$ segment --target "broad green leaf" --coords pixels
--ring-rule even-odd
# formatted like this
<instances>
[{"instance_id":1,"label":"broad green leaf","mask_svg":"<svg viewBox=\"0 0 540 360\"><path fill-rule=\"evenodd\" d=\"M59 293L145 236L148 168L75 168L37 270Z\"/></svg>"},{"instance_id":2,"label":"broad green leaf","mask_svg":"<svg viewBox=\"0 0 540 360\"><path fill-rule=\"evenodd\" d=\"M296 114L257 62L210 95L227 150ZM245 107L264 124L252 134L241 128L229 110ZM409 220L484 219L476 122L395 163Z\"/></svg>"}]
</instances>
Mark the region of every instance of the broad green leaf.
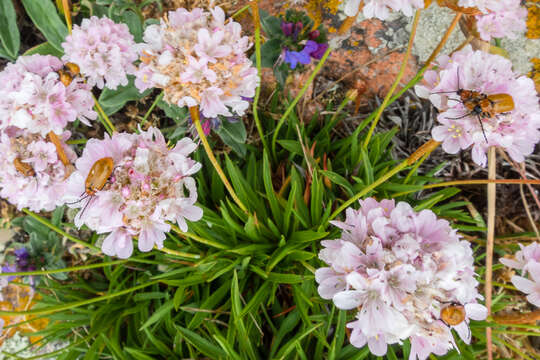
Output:
<instances>
[{"instance_id":1,"label":"broad green leaf","mask_svg":"<svg viewBox=\"0 0 540 360\"><path fill-rule=\"evenodd\" d=\"M12 0L0 0L0 40L6 53L12 58L16 58L18 54L20 46L20 35L16 20L16 15Z\"/></svg>"},{"instance_id":2,"label":"broad green leaf","mask_svg":"<svg viewBox=\"0 0 540 360\"><path fill-rule=\"evenodd\" d=\"M58 57L62 57L62 52L61 52L54 47L48 42L44 42L29 49L23 54L26 55L31 55L35 54L46 55L50 55Z\"/></svg>"},{"instance_id":3,"label":"broad green leaf","mask_svg":"<svg viewBox=\"0 0 540 360\"><path fill-rule=\"evenodd\" d=\"M60 17L53 3L47 0L21 0L26 11L29 16L38 29L40 30L51 45L59 51L63 53L62 43L68 34L68 29Z\"/></svg>"},{"instance_id":4,"label":"broad green leaf","mask_svg":"<svg viewBox=\"0 0 540 360\"><path fill-rule=\"evenodd\" d=\"M107 115L111 115L118 111L129 101L133 101L138 100L148 95L152 91L149 89L142 93L135 87L134 80L134 76L128 76L129 80L128 85L124 86L120 86L115 90L104 88L99 98L99 102L103 108Z\"/></svg>"},{"instance_id":5,"label":"broad green leaf","mask_svg":"<svg viewBox=\"0 0 540 360\"><path fill-rule=\"evenodd\" d=\"M275 64L281 54L282 48L282 44L281 40L277 39L271 39L263 44L261 47L261 66L267 68L272 68Z\"/></svg>"}]
</instances>

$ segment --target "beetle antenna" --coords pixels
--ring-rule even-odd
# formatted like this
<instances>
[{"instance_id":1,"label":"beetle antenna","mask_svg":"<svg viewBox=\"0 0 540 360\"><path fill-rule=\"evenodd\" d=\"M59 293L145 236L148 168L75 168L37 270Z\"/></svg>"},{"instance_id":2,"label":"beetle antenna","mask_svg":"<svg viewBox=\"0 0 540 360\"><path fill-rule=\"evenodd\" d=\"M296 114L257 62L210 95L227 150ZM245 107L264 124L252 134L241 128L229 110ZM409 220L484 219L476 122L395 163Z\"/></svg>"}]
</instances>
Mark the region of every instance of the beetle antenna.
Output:
<instances>
[{"instance_id":1,"label":"beetle antenna","mask_svg":"<svg viewBox=\"0 0 540 360\"><path fill-rule=\"evenodd\" d=\"M80 213L79 218L81 218L87 208L89 204L92 200L92 196L90 196L89 200L87 202Z\"/></svg>"},{"instance_id":2,"label":"beetle antenna","mask_svg":"<svg viewBox=\"0 0 540 360\"><path fill-rule=\"evenodd\" d=\"M471 113L468 113L462 116L455 118L445 117L446 119L457 120L462 119L473 114L473 112L469 112Z\"/></svg>"},{"instance_id":3,"label":"beetle antenna","mask_svg":"<svg viewBox=\"0 0 540 360\"><path fill-rule=\"evenodd\" d=\"M482 121L479 115L477 115L478 120L480 124L484 138L486 142L487 144L488 142L488 141L485 131Z\"/></svg>"}]
</instances>

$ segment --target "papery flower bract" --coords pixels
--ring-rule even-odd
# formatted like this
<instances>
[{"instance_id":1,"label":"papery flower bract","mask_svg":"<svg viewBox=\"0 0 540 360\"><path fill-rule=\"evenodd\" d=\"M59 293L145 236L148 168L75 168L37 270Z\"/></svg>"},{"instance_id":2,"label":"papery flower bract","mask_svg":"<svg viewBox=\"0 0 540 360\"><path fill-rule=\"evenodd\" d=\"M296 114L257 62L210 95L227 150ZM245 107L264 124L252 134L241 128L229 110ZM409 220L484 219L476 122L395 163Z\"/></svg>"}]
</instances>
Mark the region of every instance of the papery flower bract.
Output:
<instances>
[{"instance_id":1,"label":"papery flower bract","mask_svg":"<svg viewBox=\"0 0 540 360\"><path fill-rule=\"evenodd\" d=\"M92 109L94 103L89 85L84 83L81 78L74 78L67 87L60 80L57 72L64 66L58 58L47 55L20 56L15 63L8 64L0 74L0 130L4 130L8 127L13 126L44 136L51 131L59 135L63 132L66 125L78 119L87 125L89 120L95 119L98 115Z\"/></svg>"},{"instance_id":2,"label":"papery flower bract","mask_svg":"<svg viewBox=\"0 0 540 360\"><path fill-rule=\"evenodd\" d=\"M383 357L389 344L400 343L408 337L411 341L411 359L427 359L430 353L441 355L456 347L451 328L455 329L465 342L470 341L469 319L480 320L487 316L487 309L476 302L482 297L478 292L473 265L474 257L469 243L461 240L446 220L441 220L430 210L415 211L409 204L402 202L395 204L392 199L379 202L372 198L360 201L360 210L347 209L345 222L332 220L332 224L342 229L341 239L325 240L318 257L330 266L317 269L315 274L319 293L325 299L332 298L336 307L347 310L358 309L356 320L346 325L353 330L349 341L358 348L367 344L373 354ZM441 310L452 304L462 304L465 310L465 321L451 327L442 320Z\"/></svg>"},{"instance_id":3,"label":"papery flower bract","mask_svg":"<svg viewBox=\"0 0 540 360\"><path fill-rule=\"evenodd\" d=\"M173 149L169 149L161 132L155 128L151 128L139 134L115 133L110 137L106 135L103 140L90 139L87 143L82 155L76 162L76 170L68 179L65 199L70 207L82 209L75 218L76 227L80 227L84 224L100 234L111 233L103 240L102 251L107 255L128 258L133 252L133 237L138 236L138 247L140 251L149 251L155 246L161 249L166 234L170 229L169 221L177 222L181 231L187 231L188 227L186 220L197 221L202 218L202 209L194 205L197 199L197 191L195 181L192 176L202 165L188 157L198 147L190 138L182 138ZM107 157L113 158L114 170L110 178L95 195L79 201L85 192L85 181L92 167L97 161Z\"/></svg>"},{"instance_id":4,"label":"papery flower bract","mask_svg":"<svg viewBox=\"0 0 540 360\"><path fill-rule=\"evenodd\" d=\"M80 26L75 24L71 34L66 37L66 41L62 43L65 53L62 59L67 62L75 63L79 66L81 74L87 78L89 84L101 88L106 87L115 90L119 85L124 86L128 84L127 74L135 74L136 70L134 63L138 58L137 46L126 24L118 24L106 17L99 18L93 15L91 18L84 18Z\"/></svg>"},{"instance_id":5,"label":"papery flower bract","mask_svg":"<svg viewBox=\"0 0 540 360\"><path fill-rule=\"evenodd\" d=\"M371 18L375 17L384 20L389 16L391 10L403 12L406 16L412 16L415 9L420 9L424 7L424 0L366 0L363 9L363 15L367 18ZM344 12L349 17L357 15L361 2L360 0L344 0Z\"/></svg>"},{"instance_id":6,"label":"papery flower bract","mask_svg":"<svg viewBox=\"0 0 540 360\"><path fill-rule=\"evenodd\" d=\"M188 11L182 8L169 12L159 25L151 25L146 28L144 35L144 43L140 46L141 63L137 71L136 86L141 91L153 87L164 89L164 101L182 107L199 105L204 117L214 118L219 115L230 116L234 113L242 116L250 105L244 98L254 96L259 80L256 69L245 53L251 46L247 37L241 35L241 25L229 19L225 24L225 14L221 8L217 7L207 12L198 8Z\"/></svg>"},{"instance_id":7,"label":"papery flower bract","mask_svg":"<svg viewBox=\"0 0 540 360\"><path fill-rule=\"evenodd\" d=\"M540 109L533 81L525 76L518 77L512 70L512 63L503 57L480 51L474 51L468 46L462 50L454 53L451 57L441 56L438 60L439 71L430 70L425 73L425 85L416 85L415 89L418 96L428 98L439 111L438 120L441 125L434 127L432 133L435 140L442 142L443 149L449 153L453 154L472 146L472 155L474 162L481 166L485 166L487 161L486 153L489 146L498 146L504 148L515 161L522 162L525 156L533 152L534 146L540 139ZM458 88L476 91L484 95L505 94L512 97L515 108L511 111L497 114L491 118L481 118L483 130L478 117L465 107L457 93ZM484 136L484 132L487 139L487 144Z\"/></svg>"},{"instance_id":8,"label":"papery flower bract","mask_svg":"<svg viewBox=\"0 0 540 360\"><path fill-rule=\"evenodd\" d=\"M2 171L0 175L0 197L5 198L19 209L26 207L33 211L51 211L64 203L60 200L65 192L65 181L71 170L60 161L54 145L40 135L31 133L27 130L22 130L11 126L0 133L0 167ZM70 147L63 144L64 151L71 162L75 161L76 155ZM16 168L16 161L29 170L26 175ZM70 133L66 131L61 136L62 141L69 139Z\"/></svg>"}]
</instances>

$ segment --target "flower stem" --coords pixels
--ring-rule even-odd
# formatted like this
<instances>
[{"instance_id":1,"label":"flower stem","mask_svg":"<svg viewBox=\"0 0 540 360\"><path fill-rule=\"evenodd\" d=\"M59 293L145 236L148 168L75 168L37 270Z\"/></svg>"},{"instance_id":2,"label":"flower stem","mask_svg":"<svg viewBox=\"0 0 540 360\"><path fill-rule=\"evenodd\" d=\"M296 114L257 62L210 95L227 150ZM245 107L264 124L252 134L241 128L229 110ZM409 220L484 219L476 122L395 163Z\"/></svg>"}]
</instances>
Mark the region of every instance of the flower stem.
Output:
<instances>
[{"instance_id":1,"label":"flower stem","mask_svg":"<svg viewBox=\"0 0 540 360\"><path fill-rule=\"evenodd\" d=\"M175 225L171 223L168 224L171 225L171 229L175 232L181 236L189 238L194 240L200 243L220 249L227 249L230 248L226 245L213 241L205 239L191 233L186 233L182 231Z\"/></svg>"},{"instance_id":2,"label":"flower stem","mask_svg":"<svg viewBox=\"0 0 540 360\"><path fill-rule=\"evenodd\" d=\"M235 18L237 17L250 8L251 4L248 4L241 8L232 15L231 18Z\"/></svg>"},{"instance_id":3,"label":"flower stem","mask_svg":"<svg viewBox=\"0 0 540 360\"><path fill-rule=\"evenodd\" d=\"M429 154L436 148L440 145L440 142L431 140L421 146L412 154L408 158L386 173L381 177L371 184L367 186L361 191L353 196L353 197L346 201L331 214L328 220L332 220L340 213L353 203L377 187L408 166L412 165L418 160L424 156Z\"/></svg>"},{"instance_id":4,"label":"flower stem","mask_svg":"<svg viewBox=\"0 0 540 360\"><path fill-rule=\"evenodd\" d=\"M485 286L485 304L488 310L488 317L491 313L492 297L492 275L495 228L496 202L496 183L491 183L487 185L487 201L488 207L487 230L486 263ZM492 145L488 150L488 180L496 180L496 148ZM488 360L493 360L492 337L492 332L490 327L486 327L486 331Z\"/></svg>"},{"instance_id":5,"label":"flower stem","mask_svg":"<svg viewBox=\"0 0 540 360\"><path fill-rule=\"evenodd\" d=\"M164 94L164 92L161 92L156 98L148 110L145 114L143 118L140 123L141 126L143 126L146 122L148 118L156 106L159 101L163 98Z\"/></svg>"},{"instance_id":6,"label":"flower stem","mask_svg":"<svg viewBox=\"0 0 540 360\"><path fill-rule=\"evenodd\" d=\"M254 25L255 25L255 46L256 64L259 80L261 82L262 73L261 66L262 68L261 51L260 21L258 4L258 0L253 0L250 4L252 8ZM269 153L269 149L262 125L259 118L258 111L258 102L260 97L261 87L259 82L259 86L257 86L255 96L253 102L253 115L258 132L264 149Z\"/></svg>"},{"instance_id":7,"label":"flower stem","mask_svg":"<svg viewBox=\"0 0 540 360\"><path fill-rule=\"evenodd\" d=\"M433 184L425 185L421 187L421 190L431 189L435 188L451 186L467 185L490 184L531 184L540 185L540 180L536 180L528 179L526 180L520 179L469 179L467 180L462 180L450 181ZM397 197L405 195L419 191L419 189L413 190L397 193L392 196Z\"/></svg>"},{"instance_id":8,"label":"flower stem","mask_svg":"<svg viewBox=\"0 0 540 360\"><path fill-rule=\"evenodd\" d=\"M6 272L0 273L0 277L3 276L27 276L46 275L59 273L76 271L85 270L104 267L125 263L130 260L114 260L116 261L105 262L79 266L62 268L62 269L43 270L23 272Z\"/></svg>"},{"instance_id":9,"label":"flower stem","mask_svg":"<svg viewBox=\"0 0 540 360\"><path fill-rule=\"evenodd\" d=\"M69 34L71 34L72 30L72 24L71 13L70 9L69 2L68 0L62 0L62 5L65 18Z\"/></svg>"},{"instance_id":10,"label":"flower stem","mask_svg":"<svg viewBox=\"0 0 540 360\"><path fill-rule=\"evenodd\" d=\"M119 296L124 295L149 286L157 284L162 280L155 280L140 285L110 294L105 295L85 300L73 302L55 306L51 306L32 310L24 311L0 311L0 316L9 316L32 315L50 314L79 307L101 301L110 299Z\"/></svg>"},{"instance_id":11,"label":"flower stem","mask_svg":"<svg viewBox=\"0 0 540 360\"><path fill-rule=\"evenodd\" d=\"M95 106L98 113L100 119L107 131L110 135L116 130L114 126L107 115L104 111L102 107L100 105L97 99L94 95L92 95L94 100Z\"/></svg>"},{"instance_id":12,"label":"flower stem","mask_svg":"<svg viewBox=\"0 0 540 360\"><path fill-rule=\"evenodd\" d=\"M457 12L452 22L449 26L443 37L426 62L424 66L424 68L425 68L429 67L436 57L440 52L448 40L454 29L459 22L463 14L461 12Z\"/></svg>"},{"instance_id":13,"label":"flower stem","mask_svg":"<svg viewBox=\"0 0 540 360\"><path fill-rule=\"evenodd\" d=\"M275 160L277 160L276 148L276 144L279 131L285 121L289 115L294 109L296 105L302 97L309 87L314 80L317 74L319 73L327 59L332 49L329 46L328 48L319 62L310 76L307 81L293 101L288 107L283 115L278 122L273 134L272 143L272 153Z\"/></svg>"},{"instance_id":14,"label":"flower stem","mask_svg":"<svg viewBox=\"0 0 540 360\"><path fill-rule=\"evenodd\" d=\"M48 219L44 218L33 212L23 207L22 211L42 224L61 235L74 242L89 248L95 251L101 252L99 248L89 243L83 241L69 234L63 230L52 224Z\"/></svg>"},{"instance_id":15,"label":"flower stem","mask_svg":"<svg viewBox=\"0 0 540 360\"><path fill-rule=\"evenodd\" d=\"M194 106L189 108L190 114L197 131L207 155L226 188L236 203L244 212L248 213L247 208L238 197L235 192L227 178L224 172L215 157L200 123L199 114L199 110L198 106Z\"/></svg>"},{"instance_id":16,"label":"flower stem","mask_svg":"<svg viewBox=\"0 0 540 360\"><path fill-rule=\"evenodd\" d=\"M393 93L399 84L405 72L410 56L420 17L421 13L420 9L416 11L408 44L406 52L403 60L401 66L400 70L396 78L389 91L385 97L382 104L378 109L374 119L366 137L363 146L365 148L367 148L376 126L383 112L388 105L389 102Z\"/></svg>"}]
</instances>

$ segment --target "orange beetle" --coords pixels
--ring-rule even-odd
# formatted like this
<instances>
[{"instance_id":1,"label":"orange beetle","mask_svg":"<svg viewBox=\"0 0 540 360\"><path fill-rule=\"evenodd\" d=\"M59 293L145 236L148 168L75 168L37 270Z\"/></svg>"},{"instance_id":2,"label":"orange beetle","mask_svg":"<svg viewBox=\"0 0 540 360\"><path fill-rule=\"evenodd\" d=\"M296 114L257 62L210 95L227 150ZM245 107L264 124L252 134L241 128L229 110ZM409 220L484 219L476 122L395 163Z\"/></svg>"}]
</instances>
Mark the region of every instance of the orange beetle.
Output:
<instances>
[{"instance_id":1,"label":"orange beetle","mask_svg":"<svg viewBox=\"0 0 540 360\"><path fill-rule=\"evenodd\" d=\"M15 158L13 162L13 164L18 172L19 172L25 176L30 177L35 176L35 172L31 165L27 163L21 161L19 158Z\"/></svg>"},{"instance_id":2,"label":"orange beetle","mask_svg":"<svg viewBox=\"0 0 540 360\"><path fill-rule=\"evenodd\" d=\"M114 169L114 163L113 158L109 157L103 157L105 158L98 159L92 166L85 180L85 191L81 194L81 198L75 202L70 204L77 203L84 200L84 199L89 198L87 202L80 213L79 218L83 214L93 197L98 191L102 190L105 185L109 179Z\"/></svg>"},{"instance_id":3,"label":"orange beetle","mask_svg":"<svg viewBox=\"0 0 540 360\"><path fill-rule=\"evenodd\" d=\"M78 75L80 73L80 69L78 65L77 64L69 62L65 64L63 68L57 71L58 74L61 82L67 87L72 81L74 77Z\"/></svg>"},{"instance_id":4,"label":"orange beetle","mask_svg":"<svg viewBox=\"0 0 540 360\"><path fill-rule=\"evenodd\" d=\"M465 321L466 315L465 309L463 305L455 304L457 305L451 305L446 307L441 310L440 317L443 322L450 326L454 326L458 325L464 321Z\"/></svg>"},{"instance_id":5,"label":"orange beetle","mask_svg":"<svg viewBox=\"0 0 540 360\"><path fill-rule=\"evenodd\" d=\"M486 142L488 141L483 125L482 119L490 119L499 114L509 112L515 109L515 105L512 96L508 94L499 94L487 95L477 91L464 89L459 86L459 68L458 66L457 71L458 88L455 92L460 98L460 100L448 98L452 100L461 102L470 112L457 118L447 118L454 120L461 119L471 115L476 116L479 122ZM433 94L449 93L453 93L453 91L448 92L438 92Z\"/></svg>"},{"instance_id":6,"label":"orange beetle","mask_svg":"<svg viewBox=\"0 0 540 360\"><path fill-rule=\"evenodd\" d=\"M102 190L112 173L114 168L114 160L110 157L106 157L98 160L93 164L85 181L85 193L89 196L93 196L97 191Z\"/></svg>"}]
</instances>

